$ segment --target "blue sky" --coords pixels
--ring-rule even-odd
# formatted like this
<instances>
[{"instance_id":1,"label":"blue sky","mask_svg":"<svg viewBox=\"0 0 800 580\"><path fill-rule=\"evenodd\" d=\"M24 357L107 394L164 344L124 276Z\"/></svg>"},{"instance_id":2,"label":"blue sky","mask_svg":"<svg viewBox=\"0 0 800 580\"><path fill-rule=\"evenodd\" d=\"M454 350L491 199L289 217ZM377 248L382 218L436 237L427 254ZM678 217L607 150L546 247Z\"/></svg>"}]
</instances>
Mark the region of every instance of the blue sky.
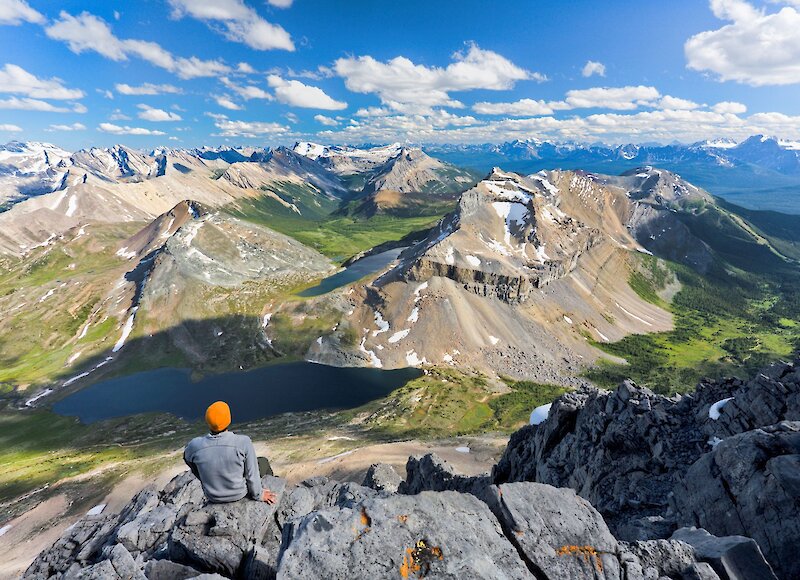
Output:
<instances>
[{"instance_id":1,"label":"blue sky","mask_svg":"<svg viewBox=\"0 0 800 580\"><path fill-rule=\"evenodd\" d=\"M501 142L519 137L613 143L689 141L720 137L739 139L756 132L800 140L800 0L572 1L514 1L248 0L193 0L89 1L0 0L0 142L12 139L50 141L69 149L120 142L137 147L233 144L272 145L308 139L327 143L440 142Z\"/></svg>"}]
</instances>

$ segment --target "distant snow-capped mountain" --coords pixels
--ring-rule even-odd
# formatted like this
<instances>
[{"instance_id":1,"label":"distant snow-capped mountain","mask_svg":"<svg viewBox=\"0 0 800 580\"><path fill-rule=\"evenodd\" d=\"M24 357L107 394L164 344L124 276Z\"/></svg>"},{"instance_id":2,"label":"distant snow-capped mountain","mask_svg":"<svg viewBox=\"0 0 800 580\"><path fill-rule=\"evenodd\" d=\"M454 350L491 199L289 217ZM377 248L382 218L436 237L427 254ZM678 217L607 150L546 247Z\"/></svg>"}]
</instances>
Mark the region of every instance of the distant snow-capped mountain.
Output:
<instances>
[{"instance_id":1,"label":"distant snow-capped mountain","mask_svg":"<svg viewBox=\"0 0 800 580\"><path fill-rule=\"evenodd\" d=\"M626 144L615 146L596 144L561 143L534 139L512 141L500 144L460 145L435 145L424 147L425 151L432 155L452 162L464 164L471 157L473 166L492 166L498 163L527 161L562 162L566 168L580 161L586 164L610 162L621 160L634 164L687 162L708 163L713 166L737 167L743 165L753 165L788 175L800 175L800 142L759 135L755 135L740 142L729 139L711 139L690 144L648 145Z\"/></svg>"},{"instance_id":2,"label":"distant snow-capped mountain","mask_svg":"<svg viewBox=\"0 0 800 580\"><path fill-rule=\"evenodd\" d=\"M5 145L0 145L0 208L14 203L26 197L39 195L51 192L59 188L66 172L70 153L52 144L36 142L23 142L13 141Z\"/></svg>"}]
</instances>

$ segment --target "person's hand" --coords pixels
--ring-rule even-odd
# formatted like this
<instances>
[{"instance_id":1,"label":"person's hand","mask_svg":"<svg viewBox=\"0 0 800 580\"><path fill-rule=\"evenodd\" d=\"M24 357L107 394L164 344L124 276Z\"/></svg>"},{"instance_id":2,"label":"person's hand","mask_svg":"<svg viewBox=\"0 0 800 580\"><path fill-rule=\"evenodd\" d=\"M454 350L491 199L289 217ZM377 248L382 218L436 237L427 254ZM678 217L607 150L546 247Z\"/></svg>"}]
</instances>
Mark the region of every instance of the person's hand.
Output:
<instances>
[{"instance_id":1,"label":"person's hand","mask_svg":"<svg viewBox=\"0 0 800 580\"><path fill-rule=\"evenodd\" d=\"M277 495L269 490L264 490L262 494L262 501L263 501L271 505L275 503L277 499Z\"/></svg>"}]
</instances>

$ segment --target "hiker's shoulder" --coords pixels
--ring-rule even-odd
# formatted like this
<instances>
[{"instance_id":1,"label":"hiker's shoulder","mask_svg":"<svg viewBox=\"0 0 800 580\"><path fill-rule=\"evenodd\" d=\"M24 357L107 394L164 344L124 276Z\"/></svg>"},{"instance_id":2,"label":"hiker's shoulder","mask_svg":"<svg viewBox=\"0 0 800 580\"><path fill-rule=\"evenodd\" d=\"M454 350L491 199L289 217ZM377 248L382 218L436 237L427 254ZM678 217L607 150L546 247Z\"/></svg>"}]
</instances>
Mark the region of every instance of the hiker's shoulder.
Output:
<instances>
[{"instance_id":1,"label":"hiker's shoulder","mask_svg":"<svg viewBox=\"0 0 800 580\"><path fill-rule=\"evenodd\" d=\"M205 437L203 436L197 436L192 439L188 442L186 446L186 450L189 451L195 449L204 445Z\"/></svg>"},{"instance_id":2,"label":"hiker's shoulder","mask_svg":"<svg viewBox=\"0 0 800 580\"><path fill-rule=\"evenodd\" d=\"M236 440L239 445L252 445L252 442L249 436L241 434L237 434L230 431L230 436Z\"/></svg>"}]
</instances>

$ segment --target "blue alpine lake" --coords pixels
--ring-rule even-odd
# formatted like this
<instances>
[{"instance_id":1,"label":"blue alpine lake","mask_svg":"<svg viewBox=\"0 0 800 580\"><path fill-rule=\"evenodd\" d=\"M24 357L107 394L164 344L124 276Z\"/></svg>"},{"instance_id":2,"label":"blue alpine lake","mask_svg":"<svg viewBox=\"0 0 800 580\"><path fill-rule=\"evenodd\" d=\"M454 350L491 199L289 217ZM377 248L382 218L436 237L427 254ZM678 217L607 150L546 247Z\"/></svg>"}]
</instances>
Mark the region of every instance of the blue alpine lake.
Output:
<instances>
[{"instance_id":1,"label":"blue alpine lake","mask_svg":"<svg viewBox=\"0 0 800 580\"><path fill-rule=\"evenodd\" d=\"M234 422L243 422L277 415L281 413L354 408L385 396L423 373L417 369L409 368L393 370L383 370L368 368L342 368L306 362L296 362L269 366L243 372L234 372L207 376L193 383L190 371L186 369L167 368L148 371L100 382L69 395L52 406L57 414L77 417L84 423L147 412L168 412L190 421L201 420L208 405L218 400L224 400L231 406Z\"/></svg>"},{"instance_id":2,"label":"blue alpine lake","mask_svg":"<svg viewBox=\"0 0 800 580\"><path fill-rule=\"evenodd\" d=\"M319 296L356 281L368 275L379 271L396 259L405 248L397 248L365 257L355 262L345 269L324 279L317 285L298 292L297 295L303 297L310 297Z\"/></svg>"}]
</instances>

